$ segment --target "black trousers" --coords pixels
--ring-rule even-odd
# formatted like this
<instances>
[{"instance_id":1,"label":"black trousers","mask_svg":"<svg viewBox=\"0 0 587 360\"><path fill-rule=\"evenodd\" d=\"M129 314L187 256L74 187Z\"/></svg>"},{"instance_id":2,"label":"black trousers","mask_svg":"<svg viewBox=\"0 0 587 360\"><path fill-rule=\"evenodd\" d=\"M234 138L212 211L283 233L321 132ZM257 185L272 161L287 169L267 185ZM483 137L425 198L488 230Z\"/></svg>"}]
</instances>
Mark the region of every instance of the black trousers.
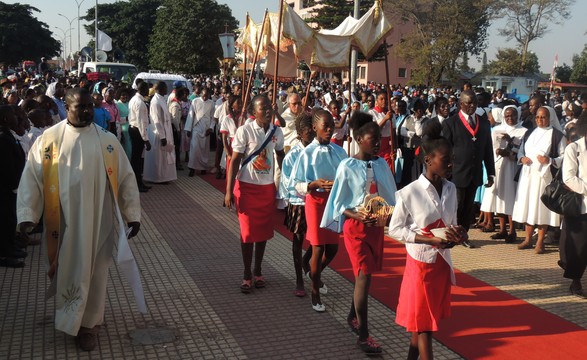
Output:
<instances>
[{"instance_id":1,"label":"black trousers","mask_svg":"<svg viewBox=\"0 0 587 360\"><path fill-rule=\"evenodd\" d=\"M563 220L562 227L561 236L559 244L560 250L560 259L564 265L564 277L570 279L581 279L587 267L587 213L576 217L565 216Z\"/></svg>"},{"instance_id":2,"label":"black trousers","mask_svg":"<svg viewBox=\"0 0 587 360\"><path fill-rule=\"evenodd\" d=\"M468 231L473 220L474 216L474 202L476 193L478 186L471 184L469 186L461 188L462 187L457 187L457 200L458 204L457 215L457 220L458 224L464 227Z\"/></svg>"},{"instance_id":3,"label":"black trousers","mask_svg":"<svg viewBox=\"0 0 587 360\"><path fill-rule=\"evenodd\" d=\"M145 142L142 138L139 129L135 127L129 126L129 134L131 141L132 148L131 149L131 157L130 162L136 178L137 184L140 187L144 185L142 180L143 164L142 154L145 146Z\"/></svg>"},{"instance_id":4,"label":"black trousers","mask_svg":"<svg viewBox=\"0 0 587 360\"><path fill-rule=\"evenodd\" d=\"M17 195L13 193L11 189L0 189L0 257L8 257L17 249L16 244L16 227L17 223L16 206Z\"/></svg>"},{"instance_id":5,"label":"black trousers","mask_svg":"<svg viewBox=\"0 0 587 360\"><path fill-rule=\"evenodd\" d=\"M176 163L176 167L178 167L181 165L180 156L180 150L181 134L179 128L178 128L173 124L172 123L172 128L173 136L175 147Z\"/></svg>"}]
</instances>

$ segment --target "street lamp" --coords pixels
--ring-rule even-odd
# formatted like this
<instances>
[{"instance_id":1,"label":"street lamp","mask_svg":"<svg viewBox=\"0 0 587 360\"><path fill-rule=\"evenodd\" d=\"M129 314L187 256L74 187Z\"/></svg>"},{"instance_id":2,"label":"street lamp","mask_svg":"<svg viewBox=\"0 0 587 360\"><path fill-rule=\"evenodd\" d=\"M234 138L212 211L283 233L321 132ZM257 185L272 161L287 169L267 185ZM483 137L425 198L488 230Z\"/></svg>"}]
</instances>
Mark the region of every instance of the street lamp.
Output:
<instances>
[{"instance_id":1,"label":"street lamp","mask_svg":"<svg viewBox=\"0 0 587 360\"><path fill-rule=\"evenodd\" d=\"M73 0L76 2L77 6L77 14L78 26L77 30L78 40L78 51L81 50L80 33L80 8L83 3L86 0L77 1L79 0Z\"/></svg>"},{"instance_id":2,"label":"street lamp","mask_svg":"<svg viewBox=\"0 0 587 360\"><path fill-rule=\"evenodd\" d=\"M63 49L63 58L62 56L63 62L63 69L65 68L66 54L66 44L67 46L66 40L67 38L66 31L59 27L53 27L58 30L59 30L63 33L63 37L60 37L62 40L61 44Z\"/></svg>"},{"instance_id":3,"label":"street lamp","mask_svg":"<svg viewBox=\"0 0 587 360\"><path fill-rule=\"evenodd\" d=\"M71 39L72 35L72 22L77 19L78 19L77 17L70 20L69 19L69 18L62 14L58 13L58 15L65 18L69 23L69 27L70 33L69 37L70 45L70 51L71 53L73 48L72 37ZM78 30L79 32L79 29Z\"/></svg>"}]
</instances>

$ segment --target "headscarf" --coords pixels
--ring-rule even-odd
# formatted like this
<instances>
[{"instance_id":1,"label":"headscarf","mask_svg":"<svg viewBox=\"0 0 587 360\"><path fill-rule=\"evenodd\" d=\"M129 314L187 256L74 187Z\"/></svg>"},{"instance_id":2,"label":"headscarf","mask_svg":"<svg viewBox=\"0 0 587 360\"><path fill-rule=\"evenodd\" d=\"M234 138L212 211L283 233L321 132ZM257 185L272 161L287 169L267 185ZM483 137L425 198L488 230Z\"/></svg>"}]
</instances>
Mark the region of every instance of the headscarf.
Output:
<instances>
[{"instance_id":1,"label":"headscarf","mask_svg":"<svg viewBox=\"0 0 587 360\"><path fill-rule=\"evenodd\" d=\"M548 106L542 106L545 108L549 111L550 126L545 129L549 129L551 127L558 130L563 133L565 132L562 128L559 120L555 110L552 107Z\"/></svg>"},{"instance_id":2,"label":"headscarf","mask_svg":"<svg viewBox=\"0 0 587 360\"><path fill-rule=\"evenodd\" d=\"M495 123L500 124L505 123L503 113L504 115L503 110L505 110L505 108L503 109L498 108L500 107L495 107L491 109L491 114L493 118Z\"/></svg>"},{"instance_id":3,"label":"headscarf","mask_svg":"<svg viewBox=\"0 0 587 360\"><path fill-rule=\"evenodd\" d=\"M99 86L100 88L101 84L104 84L104 82L100 81L99 81L94 85L93 92L94 93L98 93L98 94L100 93Z\"/></svg>"},{"instance_id":4,"label":"headscarf","mask_svg":"<svg viewBox=\"0 0 587 360\"><path fill-rule=\"evenodd\" d=\"M521 110L520 108L515 106L516 105L508 105L503 108L504 109L498 109L501 111L500 115L499 115L502 120L502 121L501 125L508 131L518 128L522 126L520 119L521 119ZM512 108L514 108L517 112L517 120L516 125L512 126L508 125L506 121L505 120L505 113L507 109ZM494 109L493 108L492 113Z\"/></svg>"}]
</instances>

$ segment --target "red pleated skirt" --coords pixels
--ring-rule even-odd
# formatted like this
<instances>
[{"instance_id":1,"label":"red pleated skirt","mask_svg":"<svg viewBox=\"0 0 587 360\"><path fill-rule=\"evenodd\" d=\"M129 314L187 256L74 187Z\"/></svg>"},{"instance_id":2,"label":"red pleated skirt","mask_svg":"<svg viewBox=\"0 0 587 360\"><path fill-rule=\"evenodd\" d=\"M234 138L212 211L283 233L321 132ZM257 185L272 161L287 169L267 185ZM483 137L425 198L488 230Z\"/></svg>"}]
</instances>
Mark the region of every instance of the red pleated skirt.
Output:
<instances>
[{"instance_id":1,"label":"red pleated skirt","mask_svg":"<svg viewBox=\"0 0 587 360\"><path fill-rule=\"evenodd\" d=\"M354 276L358 276L359 270L364 274L369 275L382 270L384 239L384 227L366 226L361 222L354 219L346 219L343 227L344 241L353 269Z\"/></svg>"},{"instance_id":2,"label":"red pleated skirt","mask_svg":"<svg viewBox=\"0 0 587 360\"><path fill-rule=\"evenodd\" d=\"M407 253L406 260L406 265L400 290L399 301L396 314L396 323L404 327L409 332L437 331L439 321L450 316L451 269L442 256L437 255L435 263L426 263L415 260Z\"/></svg>"},{"instance_id":3,"label":"red pleated skirt","mask_svg":"<svg viewBox=\"0 0 587 360\"><path fill-rule=\"evenodd\" d=\"M339 234L335 232L322 228L320 228L320 224L324 211L329 194L329 192L320 192L312 191L305 196L305 211L307 227L306 238L310 243L312 245L339 244Z\"/></svg>"},{"instance_id":4,"label":"red pleated skirt","mask_svg":"<svg viewBox=\"0 0 587 360\"><path fill-rule=\"evenodd\" d=\"M243 182L236 180L234 191L235 206L237 211L240 226L241 238L241 242L246 243L252 243L266 241L274 237L273 225L273 217L276 209L275 202L275 184L260 185Z\"/></svg>"}]
</instances>

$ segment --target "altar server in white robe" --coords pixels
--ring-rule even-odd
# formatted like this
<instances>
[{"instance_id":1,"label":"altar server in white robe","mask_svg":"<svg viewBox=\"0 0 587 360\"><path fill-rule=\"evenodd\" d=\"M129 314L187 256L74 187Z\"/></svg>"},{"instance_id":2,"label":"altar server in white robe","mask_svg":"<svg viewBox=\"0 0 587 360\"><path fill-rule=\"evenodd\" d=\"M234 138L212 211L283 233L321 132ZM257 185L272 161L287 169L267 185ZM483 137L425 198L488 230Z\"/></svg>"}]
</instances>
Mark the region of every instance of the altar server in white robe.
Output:
<instances>
[{"instance_id":1,"label":"altar server in white robe","mask_svg":"<svg viewBox=\"0 0 587 360\"><path fill-rule=\"evenodd\" d=\"M519 163L523 165L520 174L512 218L519 223L526 224L526 233L525 240L518 245L518 249L527 249L532 247L531 238L535 227L538 227L538 236L535 249L536 254L545 253L543 240L548 226L560 227L560 215L549 210L540 200L545 188L552 180L552 174L551 167L560 168L564 154L566 140L561 132L550 125L558 121L555 114L553 117L547 107L540 107L536 114L536 121L537 127L527 132L518 155Z\"/></svg>"},{"instance_id":2,"label":"altar server in white robe","mask_svg":"<svg viewBox=\"0 0 587 360\"><path fill-rule=\"evenodd\" d=\"M194 99L186 121L185 130L190 138L190 150L188 166L189 170L189 177L194 176L196 169L204 175L209 166L210 143L209 136L213 131L215 123L213 120L215 108L213 101L209 99L209 94L208 89L204 88L199 98Z\"/></svg>"},{"instance_id":3,"label":"altar server in white robe","mask_svg":"<svg viewBox=\"0 0 587 360\"><path fill-rule=\"evenodd\" d=\"M99 327L103 322L109 266L112 261L114 242L118 239L115 229L125 232L118 220L124 221L131 227L130 238L139 232L141 211L137 183L130 163L116 136L102 129L93 123L93 104L89 92L83 88L72 88L66 94L67 119L46 130L33 145L20 182L17 199L17 213L20 230L26 231L39 221L42 215L44 219L43 253L46 257L47 273L52 281L48 295L55 295L55 307L54 320L56 329L77 337L79 345L83 350L90 351L96 346Z\"/></svg>"},{"instance_id":4,"label":"altar server in white robe","mask_svg":"<svg viewBox=\"0 0 587 360\"><path fill-rule=\"evenodd\" d=\"M167 86L165 82L161 81L155 85L156 92L151 100L150 107L150 115L151 123L148 129L149 140L152 145L152 150L145 153L145 157L143 175L143 180L154 183L166 183L177 179L175 150L172 125L171 118L165 97L167 93Z\"/></svg>"}]
</instances>

